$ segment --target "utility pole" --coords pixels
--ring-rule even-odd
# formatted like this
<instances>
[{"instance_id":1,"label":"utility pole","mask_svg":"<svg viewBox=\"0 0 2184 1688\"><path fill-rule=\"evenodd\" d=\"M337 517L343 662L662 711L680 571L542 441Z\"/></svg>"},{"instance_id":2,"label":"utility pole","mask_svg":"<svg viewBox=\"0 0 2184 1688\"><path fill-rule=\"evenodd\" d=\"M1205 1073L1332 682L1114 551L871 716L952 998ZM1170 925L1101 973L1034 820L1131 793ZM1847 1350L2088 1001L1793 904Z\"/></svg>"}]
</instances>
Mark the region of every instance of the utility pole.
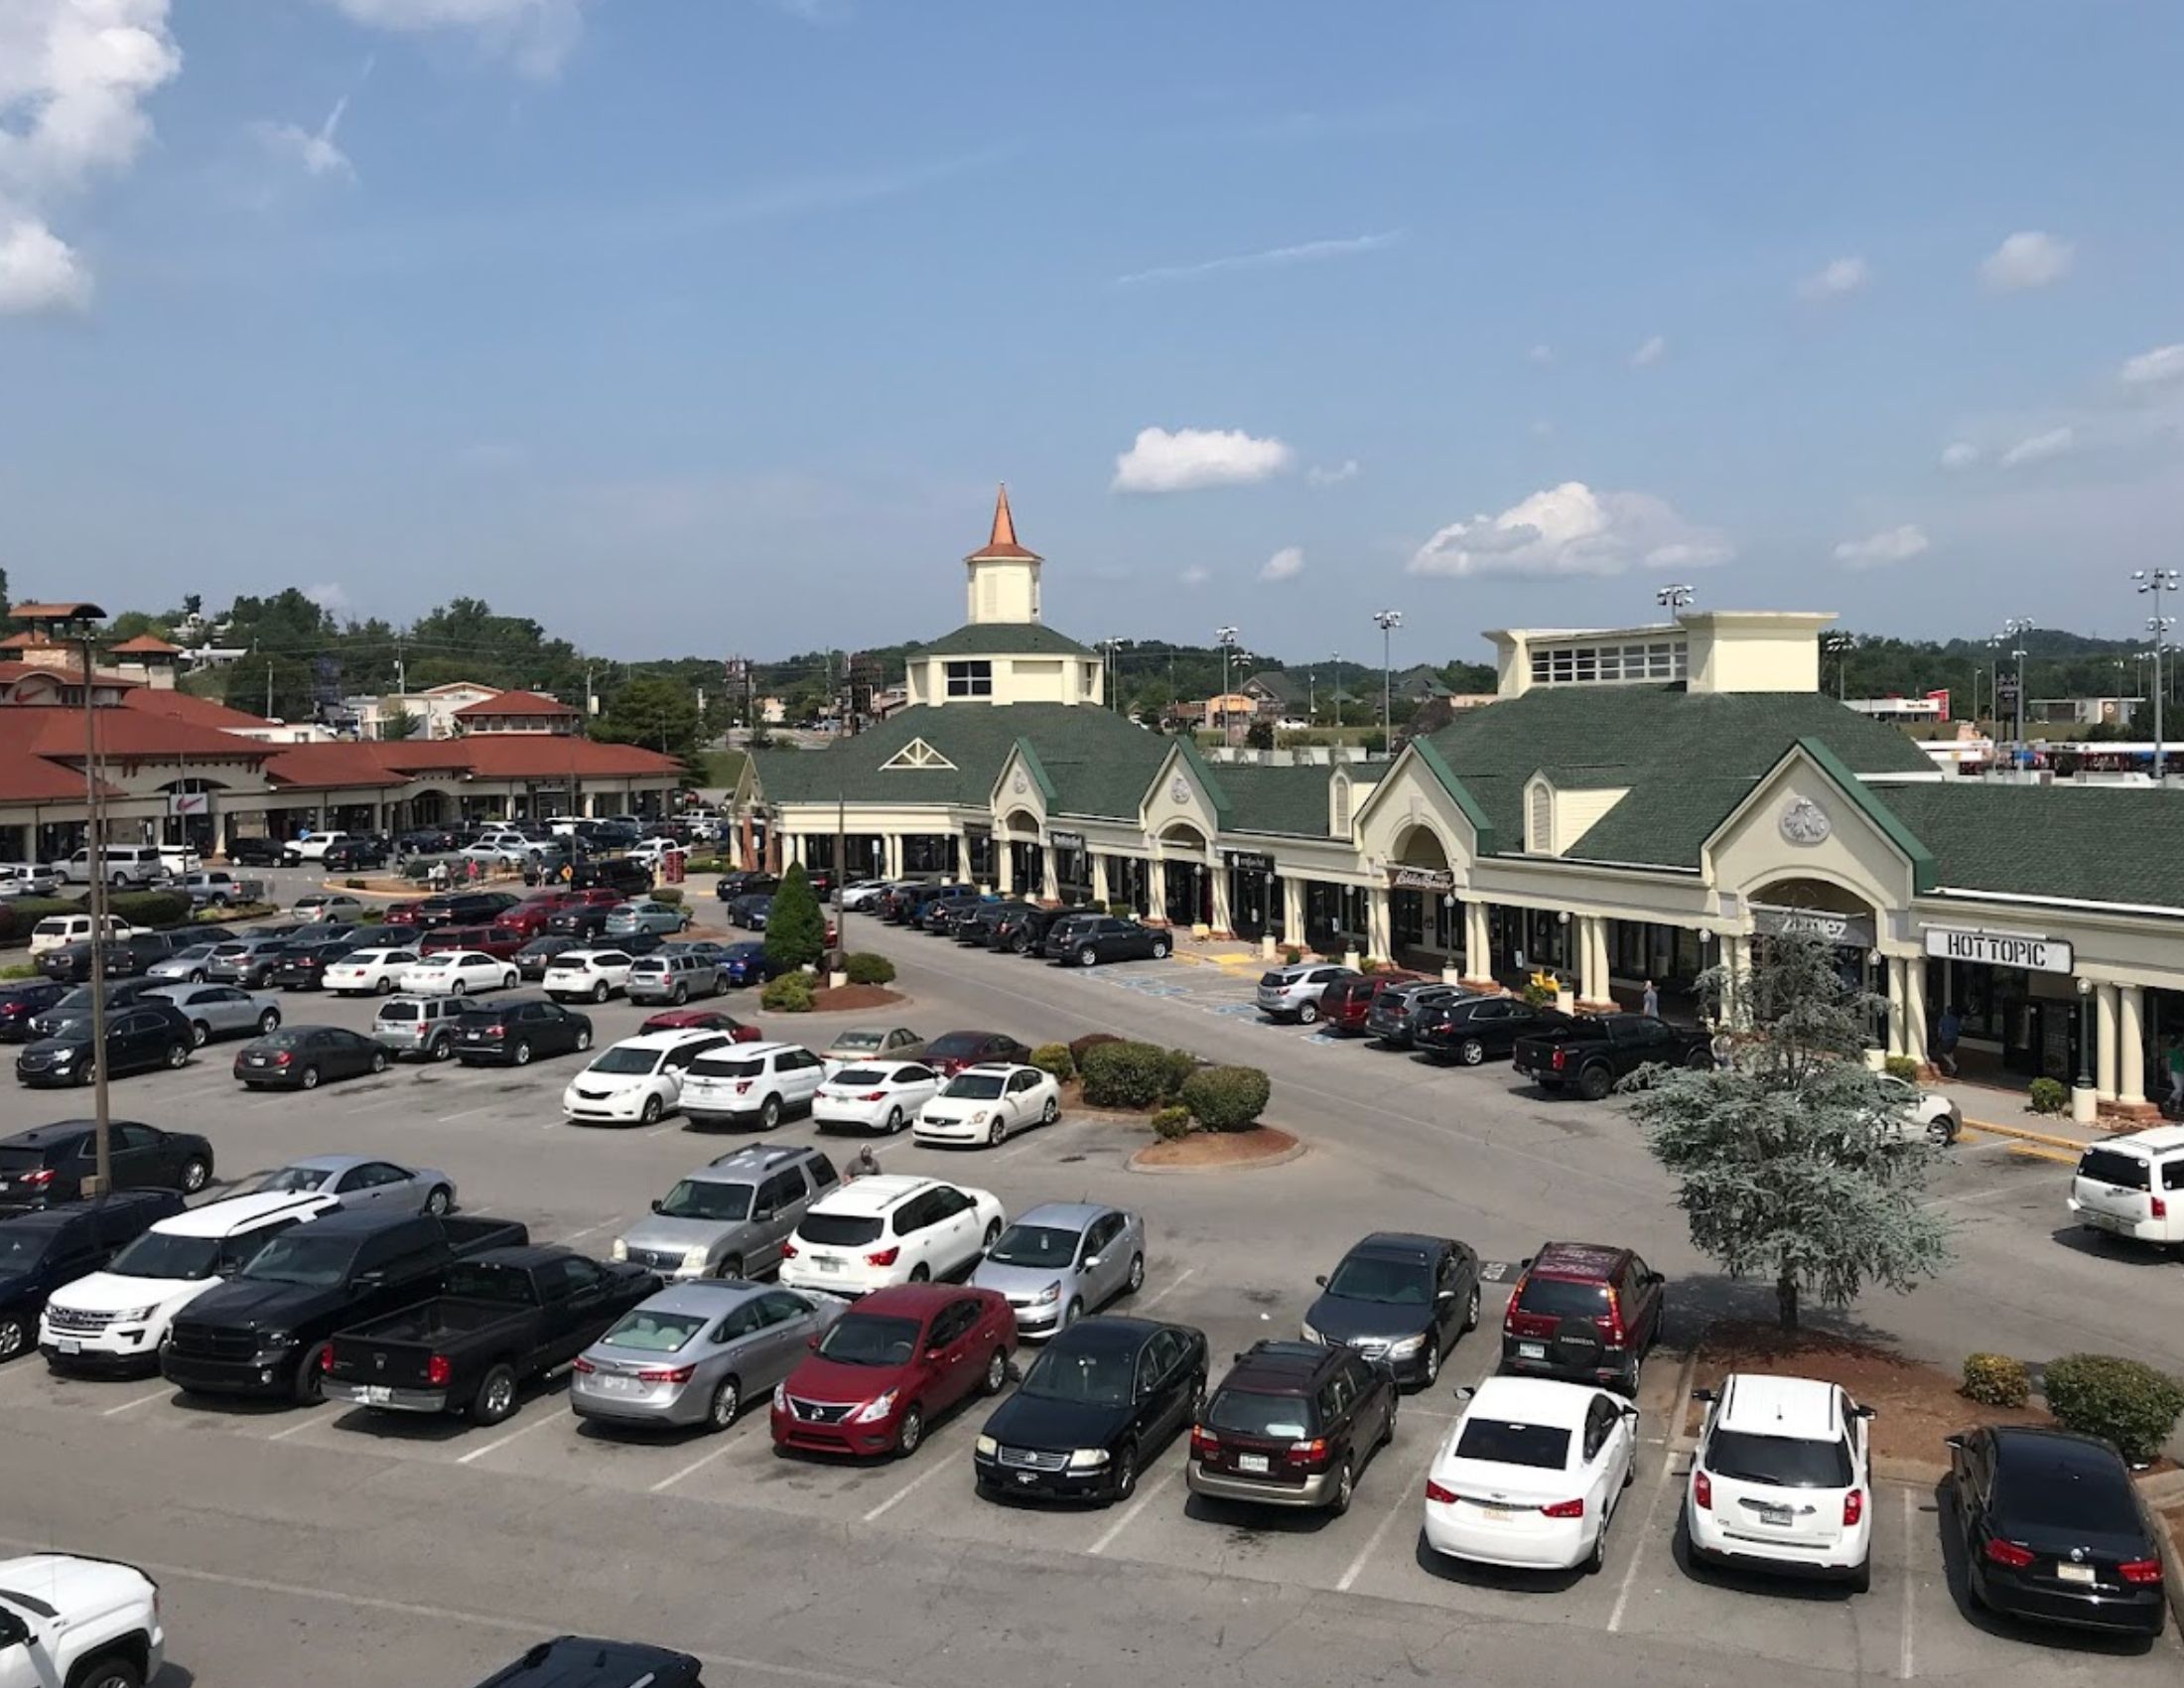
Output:
<instances>
[{"instance_id":1,"label":"utility pole","mask_svg":"<svg viewBox=\"0 0 2184 1688\"><path fill-rule=\"evenodd\" d=\"M1383 633L1384 651L1383 724L1383 755L1392 752L1392 633L1402 625L1403 617L1401 612L1390 609L1385 609L1374 614L1372 620Z\"/></svg>"},{"instance_id":2,"label":"utility pole","mask_svg":"<svg viewBox=\"0 0 2184 1688\"><path fill-rule=\"evenodd\" d=\"M108 1081L106 994L104 950L108 940L102 810L94 695L95 632L88 624L92 618L103 620L105 613L95 606L80 606L85 622L79 629L82 665L85 749L87 909L91 924L88 988L90 992L95 1171L95 1188L83 1193L103 1196L112 1189L110 1111Z\"/></svg>"},{"instance_id":3,"label":"utility pole","mask_svg":"<svg viewBox=\"0 0 2184 1688\"><path fill-rule=\"evenodd\" d=\"M2154 739L2153 776L2157 786L2165 785L2165 755L2163 710L2162 651L2167 632L2174 625L2175 617L2159 614L2161 593L2179 591L2180 571L2174 568L2133 571L2138 595L2152 595L2152 607L2156 613L2147 619L2145 625L2151 638Z\"/></svg>"}]
</instances>

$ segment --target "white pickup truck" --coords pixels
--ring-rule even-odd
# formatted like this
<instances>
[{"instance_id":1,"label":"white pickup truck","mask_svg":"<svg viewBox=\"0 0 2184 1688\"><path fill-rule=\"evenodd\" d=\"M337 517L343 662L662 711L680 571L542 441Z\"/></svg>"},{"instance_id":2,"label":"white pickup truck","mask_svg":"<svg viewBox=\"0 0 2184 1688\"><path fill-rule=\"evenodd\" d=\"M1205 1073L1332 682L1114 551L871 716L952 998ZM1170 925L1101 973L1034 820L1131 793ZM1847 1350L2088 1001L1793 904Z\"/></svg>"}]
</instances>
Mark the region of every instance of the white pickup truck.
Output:
<instances>
[{"instance_id":1,"label":"white pickup truck","mask_svg":"<svg viewBox=\"0 0 2184 1688\"><path fill-rule=\"evenodd\" d=\"M159 1674L165 1661L158 1584L134 1568L116 1562L59 1554L40 1554L0 1561L0 1688L140 1688Z\"/></svg>"}]
</instances>

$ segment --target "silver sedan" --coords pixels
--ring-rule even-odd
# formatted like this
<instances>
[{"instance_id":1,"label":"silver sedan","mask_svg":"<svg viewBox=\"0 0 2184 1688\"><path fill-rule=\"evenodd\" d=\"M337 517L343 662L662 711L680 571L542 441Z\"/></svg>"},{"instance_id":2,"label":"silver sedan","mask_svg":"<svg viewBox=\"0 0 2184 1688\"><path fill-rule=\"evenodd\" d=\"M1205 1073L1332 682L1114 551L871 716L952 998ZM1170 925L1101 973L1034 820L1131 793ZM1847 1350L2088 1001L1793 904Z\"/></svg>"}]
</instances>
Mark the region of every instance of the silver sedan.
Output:
<instances>
[{"instance_id":1,"label":"silver sedan","mask_svg":"<svg viewBox=\"0 0 2184 1688\"><path fill-rule=\"evenodd\" d=\"M578 1417L633 1425L730 1427L745 1403L765 1398L806 1356L809 1343L839 1318L847 1304L830 1296L739 1280L709 1280L671 1286L630 1312L576 1359L568 1398Z\"/></svg>"},{"instance_id":2,"label":"silver sedan","mask_svg":"<svg viewBox=\"0 0 2184 1688\"><path fill-rule=\"evenodd\" d=\"M188 946L159 959L146 967L144 977L164 983L203 983L206 978L206 970L218 940L208 939Z\"/></svg>"},{"instance_id":3,"label":"silver sedan","mask_svg":"<svg viewBox=\"0 0 2184 1688\"><path fill-rule=\"evenodd\" d=\"M146 998L160 998L170 1003L191 1022L194 1043L201 1048L216 1036L264 1036L280 1028L283 1014L273 993L254 993L229 985L206 983L178 983L154 986L143 993Z\"/></svg>"},{"instance_id":4,"label":"silver sedan","mask_svg":"<svg viewBox=\"0 0 2184 1688\"><path fill-rule=\"evenodd\" d=\"M254 1194L292 1193L334 1195L342 1208L373 1208L389 1212L414 1211L443 1216L455 1207L456 1185L445 1172L356 1155L323 1155L295 1159L254 1186Z\"/></svg>"}]
</instances>

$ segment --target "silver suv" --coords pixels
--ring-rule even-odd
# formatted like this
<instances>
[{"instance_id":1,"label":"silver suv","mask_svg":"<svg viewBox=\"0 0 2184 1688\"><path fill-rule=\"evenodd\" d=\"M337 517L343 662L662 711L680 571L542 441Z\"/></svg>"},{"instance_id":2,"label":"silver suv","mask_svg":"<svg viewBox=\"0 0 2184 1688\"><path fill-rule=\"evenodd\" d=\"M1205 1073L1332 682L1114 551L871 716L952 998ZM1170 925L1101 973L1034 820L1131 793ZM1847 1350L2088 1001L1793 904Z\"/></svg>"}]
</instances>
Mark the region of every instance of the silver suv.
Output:
<instances>
[{"instance_id":1,"label":"silver suv","mask_svg":"<svg viewBox=\"0 0 2184 1688\"><path fill-rule=\"evenodd\" d=\"M444 1061L453 1055L456 1044L457 1022L467 1003L462 996L393 996L379 1004L370 1035L392 1054Z\"/></svg>"},{"instance_id":2,"label":"silver suv","mask_svg":"<svg viewBox=\"0 0 2184 1688\"><path fill-rule=\"evenodd\" d=\"M840 1188L840 1176L826 1155L814 1147L754 1146L728 1153L678 1181L665 1197L652 1202L652 1216L628 1228L613 1245L613 1259L645 1266L675 1280L702 1277L751 1278L779 1264L783 1245L812 1201Z\"/></svg>"},{"instance_id":3,"label":"silver suv","mask_svg":"<svg viewBox=\"0 0 2184 1688\"><path fill-rule=\"evenodd\" d=\"M1359 976L1350 968L1322 962L1301 962L1277 968L1261 976L1256 993L1256 1003L1260 1011L1274 1018L1295 1019L1303 1024L1314 1024L1320 1017L1320 999L1330 984Z\"/></svg>"},{"instance_id":4,"label":"silver suv","mask_svg":"<svg viewBox=\"0 0 2184 1688\"><path fill-rule=\"evenodd\" d=\"M682 1004L693 997L716 995L722 988L718 964L710 957L679 949L664 949L635 959L626 977L625 994L630 1002Z\"/></svg>"}]
</instances>

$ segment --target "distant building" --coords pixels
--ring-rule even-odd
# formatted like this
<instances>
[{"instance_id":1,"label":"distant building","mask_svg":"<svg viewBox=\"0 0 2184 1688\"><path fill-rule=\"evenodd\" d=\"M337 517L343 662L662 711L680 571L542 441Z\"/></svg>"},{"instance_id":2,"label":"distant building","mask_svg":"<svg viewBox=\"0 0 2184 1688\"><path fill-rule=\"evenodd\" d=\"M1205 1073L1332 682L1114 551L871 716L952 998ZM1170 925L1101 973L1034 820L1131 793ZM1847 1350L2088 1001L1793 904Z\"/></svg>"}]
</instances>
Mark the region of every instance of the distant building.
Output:
<instances>
[{"instance_id":1,"label":"distant building","mask_svg":"<svg viewBox=\"0 0 2184 1688\"><path fill-rule=\"evenodd\" d=\"M1891 696L1843 700L1846 708L1877 720L1901 724L1942 722L1950 719L1950 693L1944 689L1915 696Z\"/></svg>"},{"instance_id":2,"label":"distant building","mask_svg":"<svg viewBox=\"0 0 2184 1688\"><path fill-rule=\"evenodd\" d=\"M2026 723L2059 724L2086 726L2131 724L2147 701L2141 697L2035 698L2026 701Z\"/></svg>"},{"instance_id":3,"label":"distant building","mask_svg":"<svg viewBox=\"0 0 2184 1688\"><path fill-rule=\"evenodd\" d=\"M458 712L498 695L498 688L475 682L451 682L412 692L348 699L356 719L359 736L365 739L387 739L387 724L405 714L414 721L413 739L451 739L459 733Z\"/></svg>"}]
</instances>

